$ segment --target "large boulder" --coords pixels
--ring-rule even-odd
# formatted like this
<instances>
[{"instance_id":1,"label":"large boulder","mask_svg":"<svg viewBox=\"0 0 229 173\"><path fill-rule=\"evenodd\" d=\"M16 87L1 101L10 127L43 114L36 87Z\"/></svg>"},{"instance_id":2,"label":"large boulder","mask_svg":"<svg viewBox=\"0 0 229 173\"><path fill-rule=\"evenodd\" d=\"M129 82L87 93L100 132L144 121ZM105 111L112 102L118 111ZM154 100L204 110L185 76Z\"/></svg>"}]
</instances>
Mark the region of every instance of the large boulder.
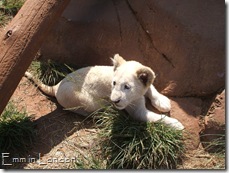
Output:
<instances>
[{"instance_id":1,"label":"large boulder","mask_svg":"<svg viewBox=\"0 0 229 173\"><path fill-rule=\"evenodd\" d=\"M81 66L100 64L110 64L110 57L117 53L128 59L133 59L151 67L156 72L157 76L155 83L156 87L165 94L172 96L203 96L208 95L217 91L225 85L225 2L213 0L204 1L194 0L146 0L142 1L138 0L127 0L123 1L109 0L72 0L66 9L58 23L49 36L41 49L43 57L71 63Z\"/></svg>"}]
</instances>

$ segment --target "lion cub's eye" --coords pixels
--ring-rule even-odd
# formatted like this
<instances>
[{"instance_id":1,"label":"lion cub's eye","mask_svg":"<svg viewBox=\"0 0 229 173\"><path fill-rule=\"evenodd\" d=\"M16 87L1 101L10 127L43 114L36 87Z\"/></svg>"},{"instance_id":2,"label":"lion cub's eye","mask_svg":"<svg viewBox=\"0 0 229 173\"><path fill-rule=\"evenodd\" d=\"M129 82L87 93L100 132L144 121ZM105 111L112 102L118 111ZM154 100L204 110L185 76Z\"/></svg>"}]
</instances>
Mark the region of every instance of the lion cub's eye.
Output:
<instances>
[{"instance_id":1,"label":"lion cub's eye","mask_svg":"<svg viewBox=\"0 0 229 173\"><path fill-rule=\"evenodd\" d=\"M113 80L113 86L117 85L116 84L115 80L114 82Z\"/></svg>"},{"instance_id":2,"label":"lion cub's eye","mask_svg":"<svg viewBox=\"0 0 229 173\"><path fill-rule=\"evenodd\" d=\"M129 90L131 88L127 83L125 86L124 84L124 89Z\"/></svg>"}]
</instances>

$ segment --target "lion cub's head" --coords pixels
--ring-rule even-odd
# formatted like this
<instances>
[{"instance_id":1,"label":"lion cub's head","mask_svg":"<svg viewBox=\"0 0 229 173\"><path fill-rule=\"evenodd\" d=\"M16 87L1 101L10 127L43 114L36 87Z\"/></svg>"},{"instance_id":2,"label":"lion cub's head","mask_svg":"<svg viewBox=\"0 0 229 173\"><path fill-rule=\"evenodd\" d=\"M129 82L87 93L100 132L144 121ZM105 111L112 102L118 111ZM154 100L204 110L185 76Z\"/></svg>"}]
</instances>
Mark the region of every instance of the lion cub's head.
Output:
<instances>
[{"instance_id":1,"label":"lion cub's head","mask_svg":"<svg viewBox=\"0 0 229 173\"><path fill-rule=\"evenodd\" d=\"M154 73L150 68L143 65L138 62L134 61L127 61L122 58L119 54L116 54L112 60L113 61L114 69L114 74L112 84L112 90L110 98L111 100L115 105L118 109L124 109L134 101L145 95L145 94L149 87L153 82L155 78L155 74Z\"/></svg>"}]
</instances>

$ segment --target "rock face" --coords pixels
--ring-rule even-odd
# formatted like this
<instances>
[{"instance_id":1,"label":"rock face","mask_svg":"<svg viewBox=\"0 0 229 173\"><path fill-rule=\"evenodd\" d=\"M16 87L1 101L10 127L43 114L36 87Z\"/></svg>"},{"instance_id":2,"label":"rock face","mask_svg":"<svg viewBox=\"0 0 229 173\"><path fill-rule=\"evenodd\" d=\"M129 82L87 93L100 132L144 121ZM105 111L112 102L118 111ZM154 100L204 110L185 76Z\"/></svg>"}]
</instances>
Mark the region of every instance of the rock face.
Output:
<instances>
[{"instance_id":1,"label":"rock face","mask_svg":"<svg viewBox=\"0 0 229 173\"><path fill-rule=\"evenodd\" d=\"M80 0L76 1L72 0L66 9L58 23L49 36L41 49L43 57L71 63L81 66L100 64L111 64L109 58L116 53L118 53L127 59L133 59L151 67L157 75L155 82L156 87L165 94L172 96L204 96L216 92L219 88L224 87L225 75L225 2L213 0L205 1L191 0L146 0L142 1L136 0L125 0L121 1L111 0Z\"/></svg>"},{"instance_id":2,"label":"rock face","mask_svg":"<svg viewBox=\"0 0 229 173\"><path fill-rule=\"evenodd\" d=\"M214 101L211 105L208 111L206 117L205 115L204 122L205 126L201 133L201 140L203 144L204 147L211 151L211 150L215 151L221 147L225 148L223 141L225 141L226 124L225 119L226 119L225 108L225 89L223 92L217 95ZM219 142L215 144L213 146L209 147L209 143L213 142L214 140ZM217 144L220 142L222 144Z\"/></svg>"}]
</instances>

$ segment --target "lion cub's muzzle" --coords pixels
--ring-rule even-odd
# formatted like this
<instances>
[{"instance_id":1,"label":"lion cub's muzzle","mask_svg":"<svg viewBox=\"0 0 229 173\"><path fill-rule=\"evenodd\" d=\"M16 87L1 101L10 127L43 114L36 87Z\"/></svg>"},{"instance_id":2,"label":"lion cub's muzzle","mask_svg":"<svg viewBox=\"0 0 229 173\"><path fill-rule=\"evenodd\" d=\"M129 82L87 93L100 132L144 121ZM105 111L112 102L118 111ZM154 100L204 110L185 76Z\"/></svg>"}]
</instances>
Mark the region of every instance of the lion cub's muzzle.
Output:
<instances>
[{"instance_id":1,"label":"lion cub's muzzle","mask_svg":"<svg viewBox=\"0 0 229 173\"><path fill-rule=\"evenodd\" d=\"M120 110L126 108L124 107L121 105L120 106L121 99L119 98L113 99L115 98L112 99L111 97L111 100L113 104L116 108Z\"/></svg>"},{"instance_id":2,"label":"lion cub's muzzle","mask_svg":"<svg viewBox=\"0 0 229 173\"><path fill-rule=\"evenodd\" d=\"M113 100L111 99L112 102L116 108L121 109L121 105L120 107L119 104L121 100L122 99L117 99Z\"/></svg>"},{"instance_id":3,"label":"lion cub's muzzle","mask_svg":"<svg viewBox=\"0 0 229 173\"><path fill-rule=\"evenodd\" d=\"M118 104L120 101L120 99L113 101L113 100L111 101L115 104Z\"/></svg>"}]
</instances>

